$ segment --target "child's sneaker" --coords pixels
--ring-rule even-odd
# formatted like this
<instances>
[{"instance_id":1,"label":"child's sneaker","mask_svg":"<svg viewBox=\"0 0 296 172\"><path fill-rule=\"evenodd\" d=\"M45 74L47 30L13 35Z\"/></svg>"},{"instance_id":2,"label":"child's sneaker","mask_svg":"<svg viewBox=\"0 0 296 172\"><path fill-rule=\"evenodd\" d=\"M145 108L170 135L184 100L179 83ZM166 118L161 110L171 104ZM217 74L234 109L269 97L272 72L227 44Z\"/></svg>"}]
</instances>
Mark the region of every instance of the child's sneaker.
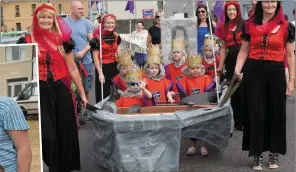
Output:
<instances>
[{"instance_id":1,"label":"child's sneaker","mask_svg":"<svg viewBox=\"0 0 296 172\"><path fill-rule=\"evenodd\" d=\"M196 147L192 146L190 148L189 146L187 153L185 154L189 155L193 155L196 154Z\"/></svg>"},{"instance_id":2,"label":"child's sneaker","mask_svg":"<svg viewBox=\"0 0 296 172\"><path fill-rule=\"evenodd\" d=\"M209 154L206 147L201 147L201 155L204 156L208 156Z\"/></svg>"}]
</instances>

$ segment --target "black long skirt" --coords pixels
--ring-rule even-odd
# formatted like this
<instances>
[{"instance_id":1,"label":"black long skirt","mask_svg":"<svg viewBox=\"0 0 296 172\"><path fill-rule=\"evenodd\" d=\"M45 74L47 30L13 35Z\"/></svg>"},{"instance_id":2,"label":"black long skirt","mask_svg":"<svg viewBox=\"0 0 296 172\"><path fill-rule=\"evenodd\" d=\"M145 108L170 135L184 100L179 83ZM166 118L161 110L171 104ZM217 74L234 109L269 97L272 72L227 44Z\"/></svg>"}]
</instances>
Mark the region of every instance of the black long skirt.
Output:
<instances>
[{"instance_id":1,"label":"black long skirt","mask_svg":"<svg viewBox=\"0 0 296 172\"><path fill-rule=\"evenodd\" d=\"M70 89L71 79L69 77L61 79L55 82L49 82L39 81L40 91L41 122L42 136L42 142L43 160L48 167L50 172L67 172L75 170L80 170L80 155L78 133L76 118L75 108L74 107L72 93Z\"/></svg>"},{"instance_id":2,"label":"black long skirt","mask_svg":"<svg viewBox=\"0 0 296 172\"><path fill-rule=\"evenodd\" d=\"M114 63L104 64L103 65L102 70L105 78L105 82L103 86L103 97L105 98L109 96L110 94L110 86L113 85L113 84L111 79L117 75L119 73L117 69L117 64L115 61ZM97 70L96 71L96 79L95 81L96 103L100 102L102 100L101 97L101 83L99 81L99 76Z\"/></svg>"},{"instance_id":3,"label":"black long skirt","mask_svg":"<svg viewBox=\"0 0 296 172\"><path fill-rule=\"evenodd\" d=\"M284 155L286 152L286 94L285 96L286 88L285 71L283 62L263 61L248 59L245 65L243 78L244 82L243 92L244 96L244 125L242 149L249 151L249 156L257 155L258 156L262 154L262 152L269 151L272 153L279 153Z\"/></svg>"},{"instance_id":4,"label":"black long skirt","mask_svg":"<svg viewBox=\"0 0 296 172\"><path fill-rule=\"evenodd\" d=\"M241 87L242 87L243 83L241 83L241 85L232 96L230 101L232 109L233 109L233 115L236 129L237 128L241 128L241 127L243 124L243 120L242 101L242 94ZM239 47L235 46L230 46L226 48L228 48L228 51L225 62L226 76L226 77L229 82L232 78L234 74L235 65L236 65L237 58L239 51Z\"/></svg>"}]
</instances>

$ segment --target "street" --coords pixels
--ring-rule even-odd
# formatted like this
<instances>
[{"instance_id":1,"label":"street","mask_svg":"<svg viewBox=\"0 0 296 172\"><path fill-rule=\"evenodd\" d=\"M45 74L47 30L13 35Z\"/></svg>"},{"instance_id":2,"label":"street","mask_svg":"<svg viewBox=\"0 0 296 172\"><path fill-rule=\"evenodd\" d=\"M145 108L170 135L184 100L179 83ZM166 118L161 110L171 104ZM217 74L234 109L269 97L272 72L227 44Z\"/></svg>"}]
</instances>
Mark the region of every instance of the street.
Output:
<instances>
[{"instance_id":1,"label":"street","mask_svg":"<svg viewBox=\"0 0 296 172\"><path fill-rule=\"evenodd\" d=\"M247 172L252 171L251 166L253 159L252 157L248 157L248 153L241 150L242 132L240 131L234 131L233 137L230 140L228 147L224 150L219 151L212 148L208 148L210 155L209 157L201 157L199 153L194 156L189 157L185 154L187 150L188 145L188 141L182 140L181 146L180 157L180 172L191 172L195 171L210 172L219 172L223 171L232 172ZM281 172L296 172L295 163L295 96L288 98L287 103L287 153L284 157L280 155L280 168L276 170L272 170L268 169L267 165L268 161L268 155L267 151L264 155L263 164L264 171ZM92 158L93 147L92 136L92 122L88 121L85 125L81 126L79 133L80 144L82 172L110 172L108 170L96 165Z\"/></svg>"}]
</instances>

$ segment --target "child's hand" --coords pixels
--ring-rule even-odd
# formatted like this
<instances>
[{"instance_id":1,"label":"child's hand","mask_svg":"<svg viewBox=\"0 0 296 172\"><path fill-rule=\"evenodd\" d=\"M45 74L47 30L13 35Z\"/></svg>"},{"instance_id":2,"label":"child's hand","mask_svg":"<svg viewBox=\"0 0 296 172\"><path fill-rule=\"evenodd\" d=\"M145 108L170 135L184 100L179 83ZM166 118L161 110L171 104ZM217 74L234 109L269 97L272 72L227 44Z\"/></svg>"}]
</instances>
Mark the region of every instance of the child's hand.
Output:
<instances>
[{"instance_id":1,"label":"child's hand","mask_svg":"<svg viewBox=\"0 0 296 172\"><path fill-rule=\"evenodd\" d=\"M174 97L175 93L174 91L170 91L171 96Z\"/></svg>"},{"instance_id":2,"label":"child's hand","mask_svg":"<svg viewBox=\"0 0 296 172\"><path fill-rule=\"evenodd\" d=\"M145 89L146 86L148 82L145 78L143 79L142 79L140 83L140 87L141 89Z\"/></svg>"},{"instance_id":3,"label":"child's hand","mask_svg":"<svg viewBox=\"0 0 296 172\"><path fill-rule=\"evenodd\" d=\"M175 102L175 101L176 100L172 99L167 100L172 104Z\"/></svg>"}]
</instances>

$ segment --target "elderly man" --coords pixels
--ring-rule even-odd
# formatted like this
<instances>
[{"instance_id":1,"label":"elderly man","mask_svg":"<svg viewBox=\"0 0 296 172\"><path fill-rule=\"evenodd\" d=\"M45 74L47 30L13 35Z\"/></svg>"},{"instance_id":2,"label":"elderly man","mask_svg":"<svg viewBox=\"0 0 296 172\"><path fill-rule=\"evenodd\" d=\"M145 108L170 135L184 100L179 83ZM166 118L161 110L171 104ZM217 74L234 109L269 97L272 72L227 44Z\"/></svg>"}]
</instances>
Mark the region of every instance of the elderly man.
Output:
<instances>
[{"instance_id":1,"label":"elderly man","mask_svg":"<svg viewBox=\"0 0 296 172\"><path fill-rule=\"evenodd\" d=\"M74 51L74 55L76 62L82 62L82 63L88 74L88 75L89 76L84 79L83 84L85 91L86 92L88 101L90 102L91 98L91 89L94 76L94 67L91 54L90 51L89 41L93 38L93 27L91 22L87 19L83 17L83 5L81 1L72 1L70 5L71 10L71 14L67 17L65 19L66 22L70 25L72 29L72 33L71 37L75 42L76 43Z\"/></svg>"},{"instance_id":2,"label":"elderly man","mask_svg":"<svg viewBox=\"0 0 296 172\"><path fill-rule=\"evenodd\" d=\"M31 163L32 155L31 149L29 144L28 131L29 127L19 106L13 99L5 97L0 97L0 171L2 170L6 172L29 172Z\"/></svg>"}]
</instances>

